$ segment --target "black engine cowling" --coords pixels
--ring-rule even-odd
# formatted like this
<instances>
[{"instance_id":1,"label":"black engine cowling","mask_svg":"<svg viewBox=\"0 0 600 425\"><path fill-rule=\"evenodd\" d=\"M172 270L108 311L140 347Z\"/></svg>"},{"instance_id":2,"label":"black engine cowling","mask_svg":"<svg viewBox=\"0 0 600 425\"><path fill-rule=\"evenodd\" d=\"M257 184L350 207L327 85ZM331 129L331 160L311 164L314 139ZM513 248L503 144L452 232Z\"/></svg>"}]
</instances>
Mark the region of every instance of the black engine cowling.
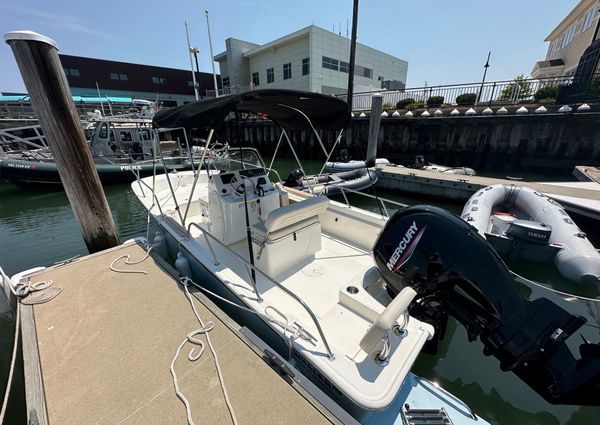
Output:
<instances>
[{"instance_id":1,"label":"black engine cowling","mask_svg":"<svg viewBox=\"0 0 600 425\"><path fill-rule=\"evenodd\" d=\"M570 404L600 405L600 345L584 341L579 348L579 356L574 356L565 341L586 322L585 318L571 314L553 302L543 298L530 301L524 298L515 283L513 277L498 255L473 227L459 218L439 208L430 206L417 206L398 211L388 222L373 247L375 261L391 295L395 295L405 286L412 286L418 294L410 307L411 315L434 325L439 335L443 335L447 315L451 315L466 327L470 341L479 337L484 346L484 353L498 358L502 370L512 371L551 403Z\"/></svg>"}]
</instances>

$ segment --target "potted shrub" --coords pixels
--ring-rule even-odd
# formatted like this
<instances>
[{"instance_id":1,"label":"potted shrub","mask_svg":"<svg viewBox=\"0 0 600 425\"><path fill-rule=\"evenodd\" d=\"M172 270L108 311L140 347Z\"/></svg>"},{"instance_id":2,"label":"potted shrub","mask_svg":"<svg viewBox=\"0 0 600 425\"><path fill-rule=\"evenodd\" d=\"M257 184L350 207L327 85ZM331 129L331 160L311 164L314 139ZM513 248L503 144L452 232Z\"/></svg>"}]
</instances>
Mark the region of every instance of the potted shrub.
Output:
<instances>
[{"instance_id":1,"label":"potted shrub","mask_svg":"<svg viewBox=\"0 0 600 425\"><path fill-rule=\"evenodd\" d=\"M413 105L415 102L416 101L412 98L404 98L406 99L399 100L396 105L396 108L399 109L410 109L409 106L409 105Z\"/></svg>"},{"instance_id":2,"label":"potted shrub","mask_svg":"<svg viewBox=\"0 0 600 425\"><path fill-rule=\"evenodd\" d=\"M430 107L438 107L442 105L444 101L444 97L442 96L430 96L427 100L427 105Z\"/></svg>"},{"instance_id":3,"label":"potted shrub","mask_svg":"<svg viewBox=\"0 0 600 425\"><path fill-rule=\"evenodd\" d=\"M475 93L466 93L459 95L456 99L456 103L459 105L471 105L475 104L477 98L477 94Z\"/></svg>"}]
</instances>

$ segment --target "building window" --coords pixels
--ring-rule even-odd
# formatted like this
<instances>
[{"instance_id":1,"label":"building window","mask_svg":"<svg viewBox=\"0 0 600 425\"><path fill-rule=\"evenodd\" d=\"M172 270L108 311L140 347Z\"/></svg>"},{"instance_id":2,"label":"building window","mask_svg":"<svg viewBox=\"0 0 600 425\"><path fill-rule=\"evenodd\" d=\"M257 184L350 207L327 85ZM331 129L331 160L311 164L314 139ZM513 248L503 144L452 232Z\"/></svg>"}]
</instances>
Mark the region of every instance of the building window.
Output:
<instances>
[{"instance_id":1,"label":"building window","mask_svg":"<svg viewBox=\"0 0 600 425\"><path fill-rule=\"evenodd\" d=\"M80 72L79 69L75 68L63 68L66 75L69 76L78 77L80 76Z\"/></svg>"},{"instance_id":2,"label":"building window","mask_svg":"<svg viewBox=\"0 0 600 425\"><path fill-rule=\"evenodd\" d=\"M254 86L258 86L260 85L259 76L259 72L256 72L252 73L252 82Z\"/></svg>"},{"instance_id":3,"label":"building window","mask_svg":"<svg viewBox=\"0 0 600 425\"><path fill-rule=\"evenodd\" d=\"M308 75L310 72L310 58L306 58L302 59L302 75Z\"/></svg>"},{"instance_id":4,"label":"building window","mask_svg":"<svg viewBox=\"0 0 600 425\"><path fill-rule=\"evenodd\" d=\"M118 80L127 81L128 79L128 78L127 74L110 73L110 76L111 80Z\"/></svg>"},{"instance_id":5,"label":"building window","mask_svg":"<svg viewBox=\"0 0 600 425\"><path fill-rule=\"evenodd\" d=\"M339 68L339 64L338 60L331 58L323 56L322 59L322 67L325 68L334 70L338 70Z\"/></svg>"},{"instance_id":6,"label":"building window","mask_svg":"<svg viewBox=\"0 0 600 425\"><path fill-rule=\"evenodd\" d=\"M111 80L119 80L119 75L116 73L110 73L110 76Z\"/></svg>"},{"instance_id":7,"label":"building window","mask_svg":"<svg viewBox=\"0 0 600 425\"><path fill-rule=\"evenodd\" d=\"M345 73L349 73L350 69L350 65L348 62L340 61L339 64L339 69L340 71Z\"/></svg>"},{"instance_id":8,"label":"building window","mask_svg":"<svg viewBox=\"0 0 600 425\"><path fill-rule=\"evenodd\" d=\"M288 64L283 64L283 78L284 80L291 79L292 77L291 63L286 63Z\"/></svg>"},{"instance_id":9,"label":"building window","mask_svg":"<svg viewBox=\"0 0 600 425\"><path fill-rule=\"evenodd\" d=\"M273 83L274 81L274 68L269 68L266 70L267 76L267 83Z\"/></svg>"},{"instance_id":10,"label":"building window","mask_svg":"<svg viewBox=\"0 0 600 425\"><path fill-rule=\"evenodd\" d=\"M123 81L127 81L128 79L128 78L127 74L119 74L119 79Z\"/></svg>"},{"instance_id":11,"label":"building window","mask_svg":"<svg viewBox=\"0 0 600 425\"><path fill-rule=\"evenodd\" d=\"M221 82L222 80L222 87L228 87L230 86L230 82L229 77L222 77Z\"/></svg>"},{"instance_id":12,"label":"building window","mask_svg":"<svg viewBox=\"0 0 600 425\"><path fill-rule=\"evenodd\" d=\"M189 87L194 87L194 82L192 80L188 80L187 84L188 84Z\"/></svg>"},{"instance_id":13,"label":"building window","mask_svg":"<svg viewBox=\"0 0 600 425\"><path fill-rule=\"evenodd\" d=\"M354 75L361 77L365 77L371 79L373 78L373 70L359 65L355 65Z\"/></svg>"},{"instance_id":14,"label":"building window","mask_svg":"<svg viewBox=\"0 0 600 425\"><path fill-rule=\"evenodd\" d=\"M158 84L162 85L166 84L166 78L162 77L152 77L152 80L153 84Z\"/></svg>"}]
</instances>

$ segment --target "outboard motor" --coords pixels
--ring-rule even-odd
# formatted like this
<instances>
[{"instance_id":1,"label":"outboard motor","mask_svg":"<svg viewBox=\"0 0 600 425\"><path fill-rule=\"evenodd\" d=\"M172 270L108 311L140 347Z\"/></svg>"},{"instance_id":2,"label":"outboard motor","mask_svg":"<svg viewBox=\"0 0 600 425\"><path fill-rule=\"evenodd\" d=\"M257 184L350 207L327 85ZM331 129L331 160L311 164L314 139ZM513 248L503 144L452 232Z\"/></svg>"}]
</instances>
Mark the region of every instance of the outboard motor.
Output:
<instances>
[{"instance_id":1,"label":"outboard motor","mask_svg":"<svg viewBox=\"0 0 600 425\"><path fill-rule=\"evenodd\" d=\"M498 255L473 227L459 218L439 208L430 206L417 206L398 211L388 222L373 247L374 259L391 295L395 296L406 286L412 287L418 293L409 308L410 315L435 326L438 337L443 337L448 314L466 327L470 342L479 337L484 346L484 354L496 356L502 370L513 372L548 401L555 404L600 405L600 344L590 343L584 337L577 356L572 353L566 342L587 320L583 317L573 315L548 299L542 298L530 301L525 299L517 287L511 274Z\"/></svg>"},{"instance_id":2,"label":"outboard motor","mask_svg":"<svg viewBox=\"0 0 600 425\"><path fill-rule=\"evenodd\" d=\"M297 187L302 185L301 180L303 176L304 178L304 174L301 169L298 168L291 171L291 172L288 176L284 182L284 186L291 187Z\"/></svg>"}]
</instances>

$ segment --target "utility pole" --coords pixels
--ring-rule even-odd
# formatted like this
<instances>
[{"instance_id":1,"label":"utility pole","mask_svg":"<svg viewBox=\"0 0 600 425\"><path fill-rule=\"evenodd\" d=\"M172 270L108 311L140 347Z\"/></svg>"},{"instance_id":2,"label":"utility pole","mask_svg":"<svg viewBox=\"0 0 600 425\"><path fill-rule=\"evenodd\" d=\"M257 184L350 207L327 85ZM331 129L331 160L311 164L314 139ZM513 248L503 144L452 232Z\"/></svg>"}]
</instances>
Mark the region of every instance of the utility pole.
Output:
<instances>
[{"instance_id":1,"label":"utility pole","mask_svg":"<svg viewBox=\"0 0 600 425\"><path fill-rule=\"evenodd\" d=\"M193 80L194 91L196 100L199 100L199 96L197 83L195 74L193 66L192 59L193 48L191 47L187 22L185 22L185 26L187 39L188 53L190 56L190 63Z\"/></svg>"},{"instance_id":2,"label":"utility pole","mask_svg":"<svg viewBox=\"0 0 600 425\"><path fill-rule=\"evenodd\" d=\"M484 71L481 85L478 97L477 98L477 103L479 103L480 102L483 90L486 77L487 71L490 65L489 62L491 54L491 50L489 53L488 51L488 56L486 62L484 66Z\"/></svg>"},{"instance_id":3,"label":"utility pole","mask_svg":"<svg viewBox=\"0 0 600 425\"><path fill-rule=\"evenodd\" d=\"M214 64L214 57L213 53L211 35L209 21L208 10L205 10L206 19L207 23L207 27L209 40L210 54L211 59L210 61L212 66L213 78L215 94L215 97L219 97L218 91L218 87L215 69Z\"/></svg>"},{"instance_id":4,"label":"utility pole","mask_svg":"<svg viewBox=\"0 0 600 425\"><path fill-rule=\"evenodd\" d=\"M352 112L353 94L354 74L355 64L356 44L357 32L358 10L358 0L354 0L353 5L352 33L351 39L350 54L350 65L348 81L347 94L347 100L349 112L350 114Z\"/></svg>"},{"instance_id":5,"label":"utility pole","mask_svg":"<svg viewBox=\"0 0 600 425\"><path fill-rule=\"evenodd\" d=\"M59 175L75 216L80 225L82 234L89 252L92 253L119 245L119 239L102 186L75 107L64 71L58 55L58 47L52 39L31 31L6 32L4 39L11 47L30 98L53 155Z\"/></svg>"}]
</instances>

